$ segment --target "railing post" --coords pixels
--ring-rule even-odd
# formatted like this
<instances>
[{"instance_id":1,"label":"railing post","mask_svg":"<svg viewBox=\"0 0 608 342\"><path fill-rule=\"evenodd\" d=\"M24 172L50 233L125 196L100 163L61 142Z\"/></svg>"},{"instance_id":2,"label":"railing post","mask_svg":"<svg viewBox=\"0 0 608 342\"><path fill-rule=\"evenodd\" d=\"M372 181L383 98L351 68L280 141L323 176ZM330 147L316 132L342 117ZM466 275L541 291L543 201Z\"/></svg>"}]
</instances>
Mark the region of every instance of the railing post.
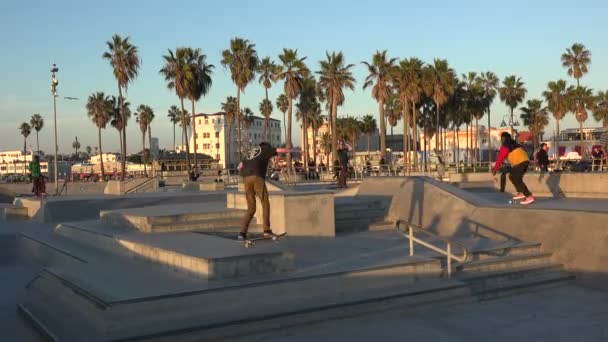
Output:
<instances>
[{"instance_id":1,"label":"railing post","mask_svg":"<svg viewBox=\"0 0 608 342\"><path fill-rule=\"evenodd\" d=\"M414 243L413 228L408 224L409 236L410 252L410 256L413 256L414 254Z\"/></svg>"},{"instance_id":2,"label":"railing post","mask_svg":"<svg viewBox=\"0 0 608 342\"><path fill-rule=\"evenodd\" d=\"M447 245L447 270L448 278L451 278L452 269L451 256L451 243L448 242Z\"/></svg>"}]
</instances>

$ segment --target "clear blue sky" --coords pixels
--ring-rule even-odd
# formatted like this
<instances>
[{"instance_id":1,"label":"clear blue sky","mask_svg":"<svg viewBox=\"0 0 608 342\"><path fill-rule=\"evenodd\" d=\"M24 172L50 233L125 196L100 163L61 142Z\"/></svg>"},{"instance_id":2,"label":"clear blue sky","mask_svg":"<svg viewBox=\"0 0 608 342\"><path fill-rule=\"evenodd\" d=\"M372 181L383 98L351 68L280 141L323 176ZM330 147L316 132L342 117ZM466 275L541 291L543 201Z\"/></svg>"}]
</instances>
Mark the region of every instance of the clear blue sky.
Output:
<instances>
[{"instance_id":1,"label":"clear blue sky","mask_svg":"<svg viewBox=\"0 0 608 342\"><path fill-rule=\"evenodd\" d=\"M211 93L197 104L202 111L214 112L228 95L236 95L228 73L220 66L220 53L234 36L244 37L255 43L260 56L276 57L283 47L297 48L312 70L318 70L318 61L324 57L325 51L342 50L348 62L356 64L354 71L358 83L356 92L347 92L346 102L339 112L357 116L377 112L377 105L368 92L360 90L366 72L360 61L369 60L376 49L387 49L391 56L404 57L416 56L428 62L437 57L446 58L459 74L471 71L493 70L501 79L510 74L521 75L529 91L528 97L539 97L548 81L563 78L571 82L560 62L560 55L574 42L584 43L593 52L590 72L581 82L597 90L608 90L608 21L608 1L521 0L503 1L438 1L430 2L396 0L374 1L162 1L91 1L73 0L35 1L3 1L0 5L0 32L2 47L0 58L0 149L21 148L22 140L16 127L35 113L42 113L47 123L40 136L42 150L52 151L52 99L50 95L50 64L57 63L60 69L58 106L60 151L68 151L76 135L83 146L97 144L95 126L86 118L85 100L94 90L116 95L117 87L109 65L101 56L106 48L105 42L115 33L130 37L139 49L142 60L140 75L129 87L128 99L133 105L148 104L156 111L153 134L160 138L161 148L172 145L172 128L166 116L168 107L178 103L177 97L168 90L158 72L162 65L162 55L178 46L200 47L216 67ZM253 82L246 90L242 102L256 111L263 96L263 87ZM118 142L117 132L111 127L103 133L104 150L117 150ZM128 131L130 152L141 149L139 132L132 122ZM493 125L498 124L508 109L497 100L493 107ZM274 100L283 88L278 85L271 88L270 95ZM571 114L563 126L572 126L575 122ZM63 96L79 97L79 101L64 101ZM282 118L281 114L276 108L273 117ZM587 126L597 125L590 119Z\"/></svg>"}]
</instances>

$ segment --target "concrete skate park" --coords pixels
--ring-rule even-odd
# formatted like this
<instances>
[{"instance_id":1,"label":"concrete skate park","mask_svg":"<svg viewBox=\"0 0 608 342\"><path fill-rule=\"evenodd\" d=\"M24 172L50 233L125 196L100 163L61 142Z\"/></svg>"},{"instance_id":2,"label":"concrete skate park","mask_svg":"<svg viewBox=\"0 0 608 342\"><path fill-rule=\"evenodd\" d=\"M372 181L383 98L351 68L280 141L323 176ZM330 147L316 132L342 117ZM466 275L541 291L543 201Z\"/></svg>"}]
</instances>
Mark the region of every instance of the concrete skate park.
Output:
<instances>
[{"instance_id":1,"label":"concrete skate park","mask_svg":"<svg viewBox=\"0 0 608 342\"><path fill-rule=\"evenodd\" d=\"M336 318L345 323L363 317L379 317L382 322L415 313L449 321L457 311L460 324L488 325L487 336L502 341L499 328L508 323L511 330L521 326L521 336L511 332L502 336L542 341L530 326L523 326L517 308L510 308L499 323L470 314L519 299L531 304L526 311L555 318L538 323L572 330L558 335L563 338L574 336L587 341L608 339L605 325L608 315L600 302L608 300L608 201L599 195L583 196L589 190L570 190L565 174L560 176L562 191L526 207L509 203L510 194L497 192L487 174L454 177L441 181L428 177L368 177L342 191L328 184L303 184L288 186L275 182L268 183L273 231L288 234L279 241L259 241L250 248L235 240L246 205L242 188L183 183L176 191L162 191L152 182L141 182L140 191L126 192L122 184L107 184L105 194L80 194L42 199L18 197L2 206L3 274L12 274L3 286L9 295L2 303L4 327L12 327L13 341L106 341L129 340L155 341L254 340L303 340L311 326L317 326L338 341L342 333L326 326ZM555 304L568 299L572 311L581 314L578 318L546 311L548 302ZM464 332L436 326L455 340L466 340ZM249 231L254 234L261 232L261 205ZM586 324L587 330L574 329L578 319ZM396 327L394 334L402 341L405 335Z\"/></svg>"}]
</instances>

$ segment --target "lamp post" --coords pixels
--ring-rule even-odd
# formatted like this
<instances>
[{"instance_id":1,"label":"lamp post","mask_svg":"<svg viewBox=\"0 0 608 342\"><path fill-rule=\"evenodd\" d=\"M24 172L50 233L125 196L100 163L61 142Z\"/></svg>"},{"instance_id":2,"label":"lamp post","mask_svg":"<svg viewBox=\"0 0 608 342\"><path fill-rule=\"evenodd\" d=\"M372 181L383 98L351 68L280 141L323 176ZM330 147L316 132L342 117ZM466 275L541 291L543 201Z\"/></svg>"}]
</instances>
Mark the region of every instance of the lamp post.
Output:
<instances>
[{"instance_id":1,"label":"lamp post","mask_svg":"<svg viewBox=\"0 0 608 342\"><path fill-rule=\"evenodd\" d=\"M57 130L56 99L57 95L57 91L58 81L55 75L59 70L55 63L53 64L51 70L51 91L53 98L54 120L54 142L55 146L54 155L54 176L55 188L55 192L57 195L59 191L58 180L58 164L57 160L58 156Z\"/></svg>"}]
</instances>

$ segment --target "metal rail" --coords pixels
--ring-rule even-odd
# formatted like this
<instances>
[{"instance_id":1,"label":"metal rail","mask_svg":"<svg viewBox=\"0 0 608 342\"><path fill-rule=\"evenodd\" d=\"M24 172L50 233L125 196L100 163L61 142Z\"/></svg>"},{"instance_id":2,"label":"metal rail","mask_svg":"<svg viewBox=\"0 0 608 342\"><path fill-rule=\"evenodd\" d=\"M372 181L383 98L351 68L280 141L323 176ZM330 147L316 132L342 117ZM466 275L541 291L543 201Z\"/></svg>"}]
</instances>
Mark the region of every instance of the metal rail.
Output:
<instances>
[{"instance_id":1,"label":"metal rail","mask_svg":"<svg viewBox=\"0 0 608 342\"><path fill-rule=\"evenodd\" d=\"M449 279L451 277L452 269L452 259L462 263L466 262L470 253L464 245L447 238L440 236L422 228L414 225L404 220L397 220L395 224L396 229L409 239L410 256L414 256L414 244L416 243L447 257L447 274ZM443 242L447 245L445 249L438 247L414 235L414 232L422 233L432 237L432 238ZM462 253L456 256L452 251L454 246L461 249ZM405 225L406 229L401 228Z\"/></svg>"},{"instance_id":2,"label":"metal rail","mask_svg":"<svg viewBox=\"0 0 608 342\"><path fill-rule=\"evenodd\" d=\"M125 189L125 194L135 193L147 186L158 180L158 176L156 176L151 178L150 178L139 184L133 187L126 190Z\"/></svg>"}]
</instances>

